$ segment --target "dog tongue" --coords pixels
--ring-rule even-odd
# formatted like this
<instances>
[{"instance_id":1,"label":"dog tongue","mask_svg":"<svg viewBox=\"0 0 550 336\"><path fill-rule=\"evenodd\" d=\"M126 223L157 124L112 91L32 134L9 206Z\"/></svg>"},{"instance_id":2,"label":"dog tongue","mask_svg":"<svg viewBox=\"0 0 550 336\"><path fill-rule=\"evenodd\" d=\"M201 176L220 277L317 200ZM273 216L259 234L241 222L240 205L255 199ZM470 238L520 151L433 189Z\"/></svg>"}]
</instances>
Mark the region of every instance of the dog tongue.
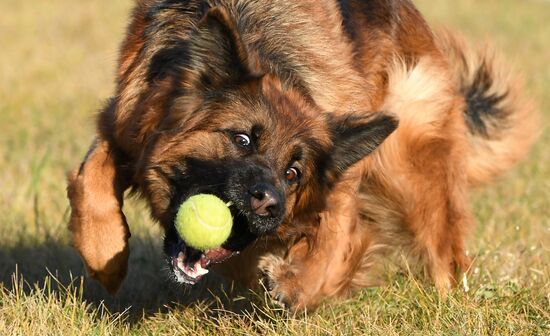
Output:
<instances>
[{"instance_id":1,"label":"dog tongue","mask_svg":"<svg viewBox=\"0 0 550 336\"><path fill-rule=\"evenodd\" d=\"M200 261L202 267L205 267L212 263L218 263L222 262L227 259L233 255L233 252L222 247L218 247L218 248L208 250L204 254Z\"/></svg>"}]
</instances>

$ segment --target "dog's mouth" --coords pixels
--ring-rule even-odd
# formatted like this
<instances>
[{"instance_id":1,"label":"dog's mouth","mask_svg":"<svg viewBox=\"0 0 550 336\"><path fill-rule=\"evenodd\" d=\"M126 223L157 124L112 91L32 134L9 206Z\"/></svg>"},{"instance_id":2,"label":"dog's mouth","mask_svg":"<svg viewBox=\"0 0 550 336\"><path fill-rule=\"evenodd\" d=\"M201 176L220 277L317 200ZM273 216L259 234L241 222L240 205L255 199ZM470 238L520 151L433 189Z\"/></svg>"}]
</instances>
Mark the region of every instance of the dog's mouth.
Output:
<instances>
[{"instance_id":1,"label":"dog's mouth","mask_svg":"<svg viewBox=\"0 0 550 336\"><path fill-rule=\"evenodd\" d=\"M170 261L174 274L176 277L178 282L190 284L195 284L205 275L209 272L207 268L209 265L222 262L234 255L239 253L239 251L231 251L223 247L218 247L218 248L205 251L201 253L199 259L195 261L190 261L188 256L184 251L180 251L177 256L172 256Z\"/></svg>"},{"instance_id":2,"label":"dog's mouth","mask_svg":"<svg viewBox=\"0 0 550 336\"><path fill-rule=\"evenodd\" d=\"M234 222L232 231L229 238L222 246L204 251L198 250L186 245L184 241L176 233L177 242L168 242L166 248L168 255L168 262L176 281L182 283L193 285L200 281L208 272L208 267L214 264L221 263L233 256L238 254L257 238L249 231L246 217L242 214L234 215Z\"/></svg>"}]
</instances>

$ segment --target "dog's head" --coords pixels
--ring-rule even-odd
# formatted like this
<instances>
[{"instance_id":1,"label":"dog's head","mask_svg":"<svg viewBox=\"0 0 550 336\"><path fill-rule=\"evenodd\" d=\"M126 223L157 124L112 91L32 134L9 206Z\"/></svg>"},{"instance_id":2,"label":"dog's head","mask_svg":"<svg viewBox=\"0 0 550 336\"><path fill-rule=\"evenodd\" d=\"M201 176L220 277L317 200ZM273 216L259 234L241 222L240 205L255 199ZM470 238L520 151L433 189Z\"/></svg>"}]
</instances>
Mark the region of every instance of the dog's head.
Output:
<instances>
[{"instance_id":1,"label":"dog's head","mask_svg":"<svg viewBox=\"0 0 550 336\"><path fill-rule=\"evenodd\" d=\"M209 264L220 262L243 249L260 236L271 234L283 235L301 222L312 222L325 205L326 193L344 171L374 150L397 126L396 120L388 114L341 115L320 110L304 88L273 74L264 73L259 61L244 44L235 25L225 11L215 8L208 11L187 40L169 48L159 48L148 60L148 69L139 80L148 82L148 88L137 97L134 105L124 100L135 87L130 70L120 70L126 74L118 96L103 113L100 119L100 132L104 145L95 147L79 171L70 181L70 194L73 211L71 222L76 244L91 272L101 279L102 267L110 265L109 272L117 271L108 257L126 246L127 238L120 238L113 248L105 247L105 241L92 241L100 235L88 233L110 227L106 222L126 226L121 210L123 189L131 184L144 195L150 205L153 217L161 223L166 232L164 246L172 271L178 281L192 284L198 281ZM189 197L199 193L213 194L230 203L234 224L230 238L219 248L208 251L198 251L185 245L174 228L174 220L180 205ZM86 175L107 178L102 188L90 188L90 183L98 183ZM106 194L114 207L106 208L92 202L105 199ZM126 259L116 262L125 273ZM136 55L128 52L128 58L136 57L133 62L139 62ZM121 67L132 62L122 59ZM98 195L84 199L91 192ZM117 147L107 151L104 146ZM103 155L93 154L99 149Z\"/></svg>"},{"instance_id":2,"label":"dog's head","mask_svg":"<svg viewBox=\"0 0 550 336\"><path fill-rule=\"evenodd\" d=\"M170 122L170 126L157 134L142 157L139 172L140 188L147 196L155 218L159 219L166 229L165 249L178 280L193 283L202 272L202 268L213 262L219 262L244 248L259 236L276 232L283 234L285 226L307 220L322 210L326 193L335 176L374 147L386 127L393 124L393 120L385 117L367 121L347 118L336 121L323 114L292 90L283 88L279 81L268 75L220 90L215 95L204 97L189 119L177 126ZM202 253L185 245L174 229L174 219L181 203L191 196L200 193L214 194L230 204L234 220L233 232L222 248ZM175 103L174 109L181 108ZM365 146L367 136L369 145Z\"/></svg>"}]
</instances>

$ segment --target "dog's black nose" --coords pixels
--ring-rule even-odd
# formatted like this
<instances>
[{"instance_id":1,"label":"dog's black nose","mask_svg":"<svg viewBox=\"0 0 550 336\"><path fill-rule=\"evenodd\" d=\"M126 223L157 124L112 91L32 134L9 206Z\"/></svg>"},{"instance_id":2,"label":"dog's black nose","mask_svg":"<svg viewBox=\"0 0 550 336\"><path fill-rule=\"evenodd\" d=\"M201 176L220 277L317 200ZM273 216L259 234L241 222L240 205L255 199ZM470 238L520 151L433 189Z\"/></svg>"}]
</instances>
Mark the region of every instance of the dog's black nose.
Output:
<instances>
[{"instance_id":1,"label":"dog's black nose","mask_svg":"<svg viewBox=\"0 0 550 336\"><path fill-rule=\"evenodd\" d=\"M249 193L251 194L250 204L253 212L259 216L264 217L278 217L281 212L281 208L277 191L270 185L261 183L254 186L249 189Z\"/></svg>"}]
</instances>

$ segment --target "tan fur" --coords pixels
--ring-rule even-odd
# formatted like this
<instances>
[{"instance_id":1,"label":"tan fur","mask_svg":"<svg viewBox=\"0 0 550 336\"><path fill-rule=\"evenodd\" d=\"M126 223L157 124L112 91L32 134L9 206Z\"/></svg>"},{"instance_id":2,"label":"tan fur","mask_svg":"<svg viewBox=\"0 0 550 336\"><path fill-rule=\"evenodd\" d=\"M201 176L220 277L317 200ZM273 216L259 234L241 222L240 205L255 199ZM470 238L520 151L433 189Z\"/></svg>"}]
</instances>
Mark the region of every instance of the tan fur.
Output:
<instances>
[{"instance_id":1,"label":"tan fur","mask_svg":"<svg viewBox=\"0 0 550 336\"><path fill-rule=\"evenodd\" d=\"M68 193L72 209L69 227L73 234L73 244L80 253L85 263L89 275L99 280L109 292L114 293L118 290L126 274L129 251L128 241L129 231L124 215L121 210L124 179L118 175L113 156L109 151L109 146L105 141L97 140L92 146L89 153L81 167L70 173Z\"/></svg>"}]
</instances>

